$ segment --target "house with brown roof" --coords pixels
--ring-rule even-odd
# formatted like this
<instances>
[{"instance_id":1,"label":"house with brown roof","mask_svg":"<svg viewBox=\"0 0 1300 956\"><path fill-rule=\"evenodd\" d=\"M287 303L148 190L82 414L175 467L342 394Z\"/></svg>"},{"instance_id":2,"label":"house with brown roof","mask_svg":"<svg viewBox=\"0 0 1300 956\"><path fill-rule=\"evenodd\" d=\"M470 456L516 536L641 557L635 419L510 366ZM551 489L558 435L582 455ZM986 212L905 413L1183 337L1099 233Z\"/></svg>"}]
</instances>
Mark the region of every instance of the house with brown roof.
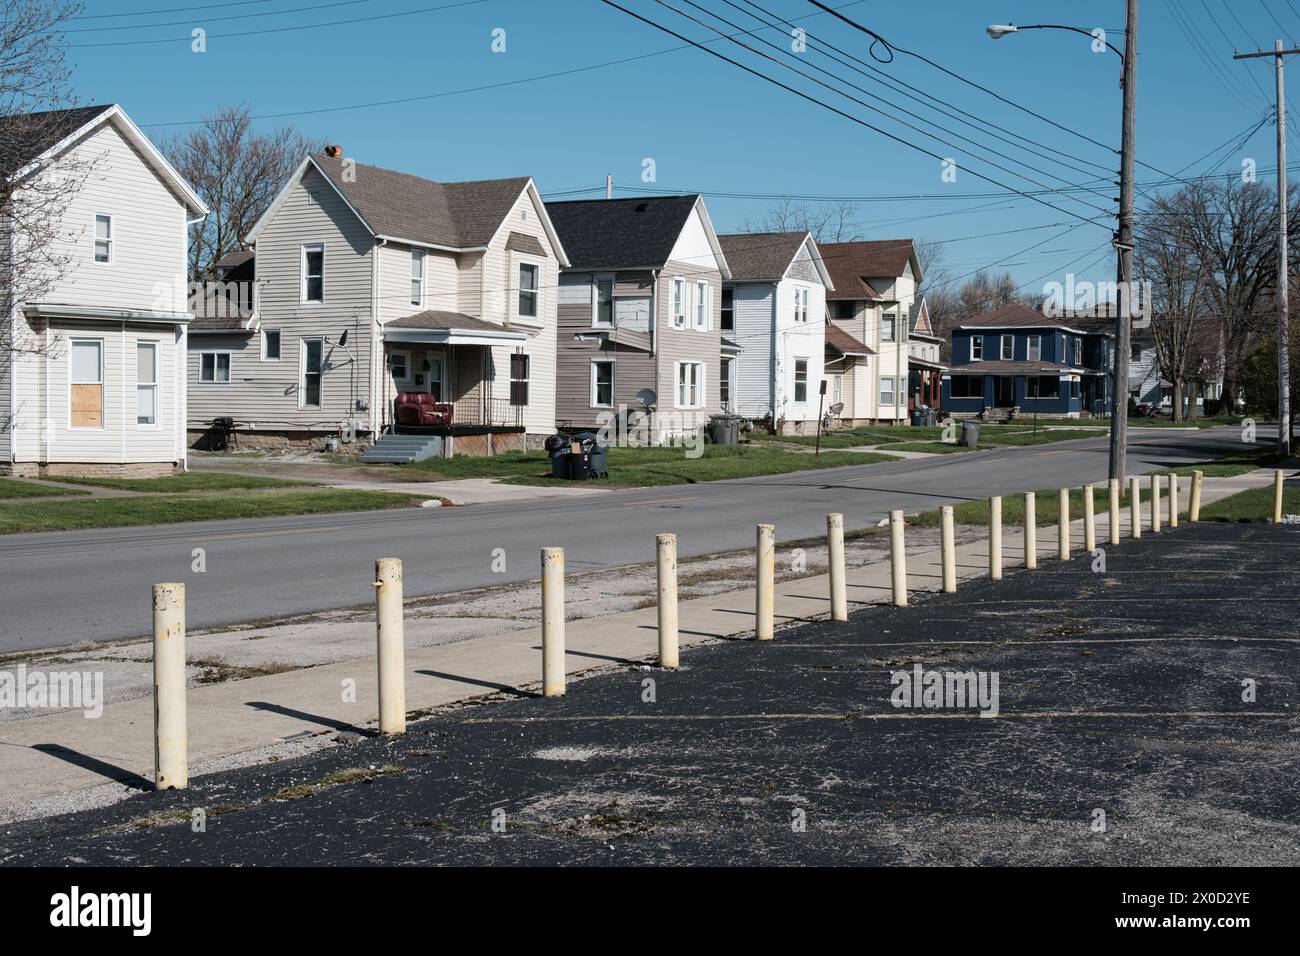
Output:
<instances>
[{"instance_id":1,"label":"house with brown roof","mask_svg":"<svg viewBox=\"0 0 1300 956\"><path fill-rule=\"evenodd\" d=\"M816 434L820 411L833 404L829 395L823 404L821 391L826 344L825 299L833 286L814 237L806 231L732 234L718 236L731 271L731 279L723 283L722 323L723 349L721 372L725 410L749 419L769 419L778 434Z\"/></svg>"},{"instance_id":2,"label":"house with brown roof","mask_svg":"<svg viewBox=\"0 0 1300 956\"><path fill-rule=\"evenodd\" d=\"M152 477L170 474L186 465L184 364L189 315L184 303L188 226L207 215L207 206L117 104L3 116L0 133L7 162L5 215L1 216L0 297L5 309L0 330L0 472L24 475L116 475Z\"/></svg>"},{"instance_id":3,"label":"house with brown roof","mask_svg":"<svg viewBox=\"0 0 1300 956\"><path fill-rule=\"evenodd\" d=\"M908 411L921 396L909 386L913 373L927 370L913 366L909 342L921 305L917 290L924 276L911 239L821 244L822 259L835 287L827 293L825 374L828 382L828 397L841 404L840 424L908 423Z\"/></svg>"},{"instance_id":4,"label":"house with brown roof","mask_svg":"<svg viewBox=\"0 0 1300 956\"><path fill-rule=\"evenodd\" d=\"M551 202L546 205L570 260L559 281L556 419L562 429L615 428L652 443L697 434L721 408L722 290L731 273L701 196L689 195Z\"/></svg>"},{"instance_id":5,"label":"house with brown roof","mask_svg":"<svg viewBox=\"0 0 1300 956\"><path fill-rule=\"evenodd\" d=\"M244 242L250 254L218 263L222 279L252 284L252 314L197 317L189 353L190 433L200 441L214 418L233 418L236 443L254 446L339 439L381 440L362 460L407 461L432 455L485 454L538 445L555 429L556 288L560 269L569 262L531 177L445 183L353 161L333 146L305 158Z\"/></svg>"}]
</instances>

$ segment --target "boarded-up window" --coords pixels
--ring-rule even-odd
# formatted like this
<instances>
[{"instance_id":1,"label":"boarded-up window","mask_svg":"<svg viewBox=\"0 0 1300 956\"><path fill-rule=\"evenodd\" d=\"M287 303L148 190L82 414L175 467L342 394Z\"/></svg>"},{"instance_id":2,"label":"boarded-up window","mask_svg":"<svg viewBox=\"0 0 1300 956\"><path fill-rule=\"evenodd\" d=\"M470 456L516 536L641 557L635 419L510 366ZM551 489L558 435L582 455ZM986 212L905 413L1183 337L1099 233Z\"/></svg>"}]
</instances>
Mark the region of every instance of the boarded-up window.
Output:
<instances>
[{"instance_id":1,"label":"boarded-up window","mask_svg":"<svg viewBox=\"0 0 1300 956\"><path fill-rule=\"evenodd\" d=\"M100 428L104 427L103 412L104 405L103 384L103 345L101 341L82 340L71 342L69 359L71 403L70 423L73 428Z\"/></svg>"},{"instance_id":2,"label":"boarded-up window","mask_svg":"<svg viewBox=\"0 0 1300 956\"><path fill-rule=\"evenodd\" d=\"M510 356L510 405L515 406L527 406L529 402L529 356L521 353L515 353Z\"/></svg>"}]
</instances>

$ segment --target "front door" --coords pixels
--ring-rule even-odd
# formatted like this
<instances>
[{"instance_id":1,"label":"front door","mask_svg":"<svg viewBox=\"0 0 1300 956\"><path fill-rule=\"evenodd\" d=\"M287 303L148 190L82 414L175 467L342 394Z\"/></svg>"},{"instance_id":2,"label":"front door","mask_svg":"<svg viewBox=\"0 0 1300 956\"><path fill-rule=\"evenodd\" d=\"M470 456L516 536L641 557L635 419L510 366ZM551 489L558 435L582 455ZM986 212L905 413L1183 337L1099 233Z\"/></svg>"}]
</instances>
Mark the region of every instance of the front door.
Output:
<instances>
[{"instance_id":1,"label":"front door","mask_svg":"<svg viewBox=\"0 0 1300 956\"><path fill-rule=\"evenodd\" d=\"M1015 378L1011 376L999 376L995 378L996 386L996 407L1003 408L1014 407L1014 386Z\"/></svg>"}]
</instances>

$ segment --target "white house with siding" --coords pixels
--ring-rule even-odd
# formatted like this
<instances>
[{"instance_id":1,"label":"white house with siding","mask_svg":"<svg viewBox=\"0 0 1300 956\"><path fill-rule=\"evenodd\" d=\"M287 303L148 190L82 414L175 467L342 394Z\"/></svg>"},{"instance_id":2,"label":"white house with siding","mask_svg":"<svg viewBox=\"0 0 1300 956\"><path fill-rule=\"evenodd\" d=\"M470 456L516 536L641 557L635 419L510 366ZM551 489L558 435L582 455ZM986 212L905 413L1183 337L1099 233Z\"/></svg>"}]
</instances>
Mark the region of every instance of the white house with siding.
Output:
<instances>
[{"instance_id":1,"label":"white house with siding","mask_svg":"<svg viewBox=\"0 0 1300 956\"><path fill-rule=\"evenodd\" d=\"M826 293L834 288L813 236L807 232L721 234L719 239L733 277L724 285L722 378L727 383L728 411L749 419L771 418L774 427L780 434L816 434L824 366Z\"/></svg>"},{"instance_id":2,"label":"white house with siding","mask_svg":"<svg viewBox=\"0 0 1300 956\"><path fill-rule=\"evenodd\" d=\"M344 439L385 439L385 447L367 452L371 460L410 460L430 454L486 454L537 445L555 429L556 292L559 270L568 262L532 179L526 177L445 184L347 159L337 146L305 159L244 241L250 253L226 264L230 278L251 282L254 294L249 315L203 315L194 321L189 363L191 433L200 443L213 418L232 417L237 444L252 446ZM438 424L408 425L398 421L400 395L419 397L440 409Z\"/></svg>"},{"instance_id":3,"label":"white house with siding","mask_svg":"<svg viewBox=\"0 0 1300 956\"><path fill-rule=\"evenodd\" d=\"M14 344L0 353L0 472L22 475L165 475L185 466L185 362L188 317L184 296L189 225L208 214L204 204L117 104L5 118L10 132L26 123L41 131L30 140L30 161L17 177L50 177L53 183L66 183L69 168L77 170L46 262L53 264L42 281L5 282L1 292L9 328L2 341ZM20 249L25 237L6 230L1 240Z\"/></svg>"}]
</instances>

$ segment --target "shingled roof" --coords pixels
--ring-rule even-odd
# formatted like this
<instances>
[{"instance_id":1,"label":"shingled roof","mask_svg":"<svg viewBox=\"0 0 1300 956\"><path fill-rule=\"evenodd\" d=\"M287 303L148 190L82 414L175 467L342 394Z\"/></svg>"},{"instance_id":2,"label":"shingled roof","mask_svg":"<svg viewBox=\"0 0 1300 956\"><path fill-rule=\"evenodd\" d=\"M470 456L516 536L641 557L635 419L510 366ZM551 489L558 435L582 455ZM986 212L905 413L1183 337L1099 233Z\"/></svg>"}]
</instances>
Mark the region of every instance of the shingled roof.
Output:
<instances>
[{"instance_id":1,"label":"shingled roof","mask_svg":"<svg viewBox=\"0 0 1300 956\"><path fill-rule=\"evenodd\" d=\"M823 263L830 275L835 289L827 294L827 299L844 299L881 298L868 280L873 279L897 278L902 275L910 262L918 283L923 279L916 256L914 242L909 239L819 244Z\"/></svg>"},{"instance_id":2,"label":"shingled roof","mask_svg":"<svg viewBox=\"0 0 1300 956\"><path fill-rule=\"evenodd\" d=\"M1103 329L1088 327L1082 324L1047 316L1044 312L1019 302L1011 302L992 310L963 320L959 323L959 327L1028 328L1056 328L1076 332L1087 332L1095 334L1106 334Z\"/></svg>"},{"instance_id":3,"label":"shingled roof","mask_svg":"<svg viewBox=\"0 0 1300 956\"><path fill-rule=\"evenodd\" d=\"M112 109L113 104L8 115L0 118L0 156L4 157L5 170L10 173L29 163L93 120Z\"/></svg>"},{"instance_id":4,"label":"shingled roof","mask_svg":"<svg viewBox=\"0 0 1300 956\"><path fill-rule=\"evenodd\" d=\"M322 153L311 157L314 163L346 199L377 235L456 249L476 248L488 245L530 179L526 177L443 183L375 166L355 164L345 179L342 156L331 157Z\"/></svg>"},{"instance_id":5,"label":"shingled roof","mask_svg":"<svg viewBox=\"0 0 1300 956\"><path fill-rule=\"evenodd\" d=\"M808 232L766 232L719 235L718 239L728 263L734 280L778 280L783 277L807 236Z\"/></svg>"},{"instance_id":6,"label":"shingled roof","mask_svg":"<svg viewBox=\"0 0 1300 956\"><path fill-rule=\"evenodd\" d=\"M547 202L546 208L568 254L572 268L580 270L605 269L654 268L665 265L699 197L691 195Z\"/></svg>"}]
</instances>

